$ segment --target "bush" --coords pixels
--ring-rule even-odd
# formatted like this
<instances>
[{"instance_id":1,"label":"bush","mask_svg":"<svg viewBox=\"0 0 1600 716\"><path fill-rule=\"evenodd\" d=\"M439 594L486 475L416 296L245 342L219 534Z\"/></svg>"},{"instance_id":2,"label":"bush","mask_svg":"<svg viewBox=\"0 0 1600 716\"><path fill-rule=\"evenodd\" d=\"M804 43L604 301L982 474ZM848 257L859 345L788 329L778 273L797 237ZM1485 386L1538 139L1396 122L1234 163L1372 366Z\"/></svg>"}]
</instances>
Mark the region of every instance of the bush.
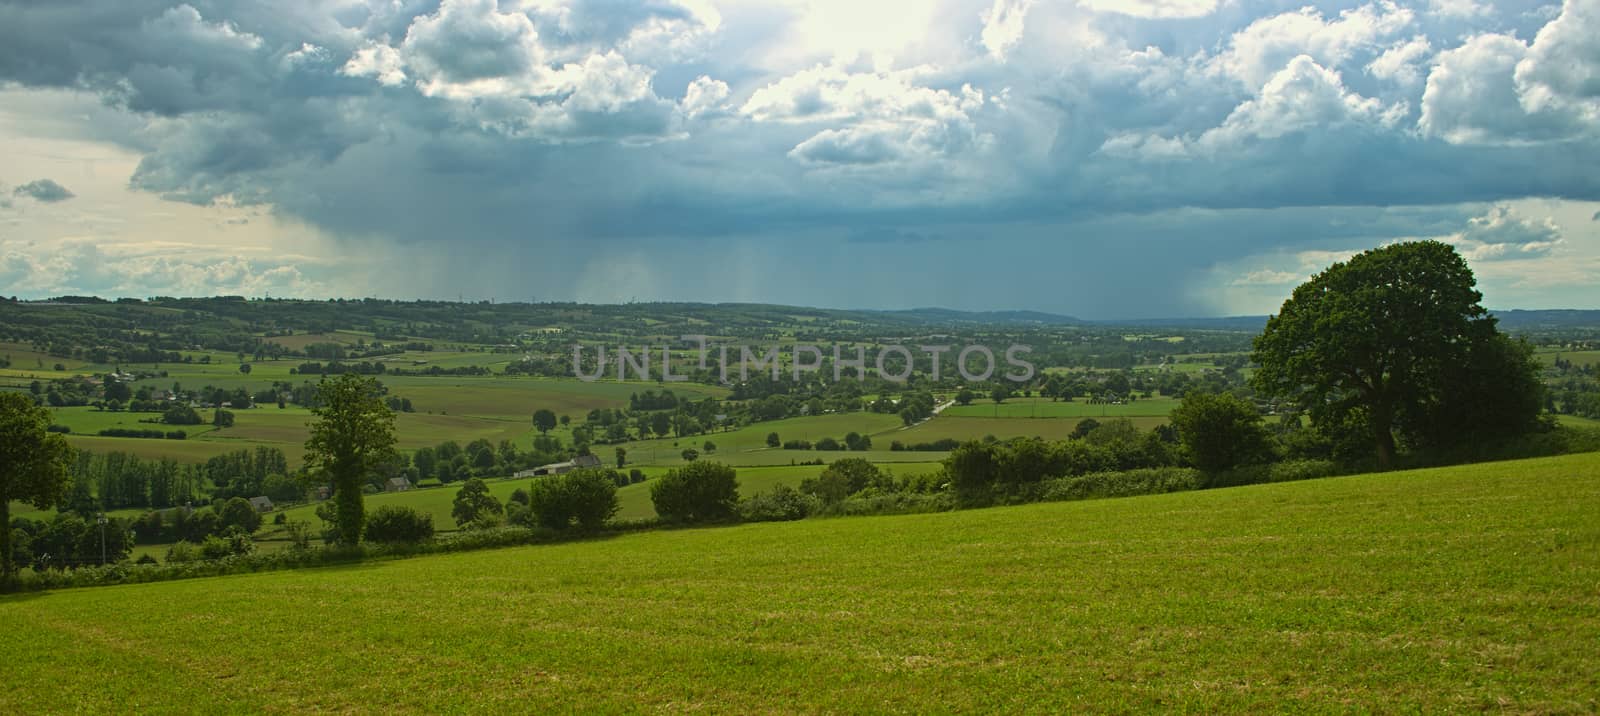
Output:
<instances>
[{"instance_id":1,"label":"bush","mask_svg":"<svg viewBox=\"0 0 1600 716\"><path fill-rule=\"evenodd\" d=\"M779 484L770 491L756 494L740 503L739 512L742 519L750 522L773 521L788 521L802 519L816 512L821 506L821 502L815 497L804 494L784 484Z\"/></svg>"},{"instance_id":2,"label":"bush","mask_svg":"<svg viewBox=\"0 0 1600 716\"><path fill-rule=\"evenodd\" d=\"M254 551L255 546L249 535L237 529L231 529L223 536L209 536L199 545L199 552L202 559L209 560L218 560L231 556L240 556L247 555Z\"/></svg>"},{"instance_id":3,"label":"bush","mask_svg":"<svg viewBox=\"0 0 1600 716\"><path fill-rule=\"evenodd\" d=\"M652 485L651 496L656 512L665 520L691 523L724 520L734 517L739 498L736 469L717 462L699 461L678 469L671 470Z\"/></svg>"},{"instance_id":4,"label":"bush","mask_svg":"<svg viewBox=\"0 0 1600 716\"><path fill-rule=\"evenodd\" d=\"M1203 474L1196 469L1168 467L1141 469L1118 472L1102 472L1050 480L1043 483L1040 498L1047 501L1074 500L1156 494L1200 489L1206 484Z\"/></svg>"},{"instance_id":5,"label":"bush","mask_svg":"<svg viewBox=\"0 0 1600 716\"><path fill-rule=\"evenodd\" d=\"M566 530L575 523L584 531L594 531L602 528L618 509L616 490L618 472L599 468L584 468L562 474L535 479L529 491L529 520L538 526L554 530Z\"/></svg>"},{"instance_id":6,"label":"bush","mask_svg":"<svg viewBox=\"0 0 1600 716\"><path fill-rule=\"evenodd\" d=\"M185 541L180 541L170 546L163 561L170 564L179 564L197 561L201 558L198 546L193 543Z\"/></svg>"},{"instance_id":7,"label":"bush","mask_svg":"<svg viewBox=\"0 0 1600 716\"><path fill-rule=\"evenodd\" d=\"M433 538L435 531L431 514L424 513L413 508L391 505L385 505L374 510L367 518L365 536L367 540L383 544L417 544Z\"/></svg>"},{"instance_id":8,"label":"bush","mask_svg":"<svg viewBox=\"0 0 1600 716\"><path fill-rule=\"evenodd\" d=\"M202 418L194 408L186 405L176 405L166 410L162 417L162 422L173 425L198 425L202 423Z\"/></svg>"}]
</instances>

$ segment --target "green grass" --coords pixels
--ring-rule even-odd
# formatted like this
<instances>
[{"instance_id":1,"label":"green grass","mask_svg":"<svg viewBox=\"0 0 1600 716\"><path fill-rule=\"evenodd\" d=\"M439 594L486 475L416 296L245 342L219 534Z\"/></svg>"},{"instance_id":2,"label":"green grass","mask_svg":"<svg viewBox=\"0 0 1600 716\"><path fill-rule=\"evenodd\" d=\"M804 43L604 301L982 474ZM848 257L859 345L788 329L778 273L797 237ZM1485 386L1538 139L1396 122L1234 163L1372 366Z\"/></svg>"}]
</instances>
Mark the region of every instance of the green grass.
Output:
<instances>
[{"instance_id":1,"label":"green grass","mask_svg":"<svg viewBox=\"0 0 1600 716\"><path fill-rule=\"evenodd\" d=\"M1600 707L1600 521L1600 456L1586 455L1169 495L934 514L637 533L601 540L222 578L22 595L0 598L0 646L8 656L0 709L6 712L521 711L621 711L806 712L1169 711L1592 712Z\"/></svg>"},{"instance_id":2,"label":"green grass","mask_svg":"<svg viewBox=\"0 0 1600 716\"><path fill-rule=\"evenodd\" d=\"M1600 420L1572 415L1559 415L1558 420L1561 425L1573 427L1600 428Z\"/></svg>"}]
</instances>

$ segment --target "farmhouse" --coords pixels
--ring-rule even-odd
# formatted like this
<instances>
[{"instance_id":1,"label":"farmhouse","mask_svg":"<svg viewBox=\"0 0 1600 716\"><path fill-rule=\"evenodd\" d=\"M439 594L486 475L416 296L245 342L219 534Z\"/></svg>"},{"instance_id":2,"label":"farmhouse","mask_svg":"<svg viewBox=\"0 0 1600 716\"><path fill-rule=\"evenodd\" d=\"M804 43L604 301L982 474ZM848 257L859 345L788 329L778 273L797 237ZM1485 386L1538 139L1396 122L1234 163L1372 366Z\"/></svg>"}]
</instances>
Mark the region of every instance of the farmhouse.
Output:
<instances>
[{"instance_id":1,"label":"farmhouse","mask_svg":"<svg viewBox=\"0 0 1600 716\"><path fill-rule=\"evenodd\" d=\"M567 473L574 469L598 467L601 465L600 459L593 454L576 456L573 460L544 465L530 470L526 470L515 473L514 477L520 478Z\"/></svg>"},{"instance_id":2,"label":"farmhouse","mask_svg":"<svg viewBox=\"0 0 1600 716\"><path fill-rule=\"evenodd\" d=\"M404 477L392 477L385 484L385 492L401 492L413 489L412 483Z\"/></svg>"},{"instance_id":3,"label":"farmhouse","mask_svg":"<svg viewBox=\"0 0 1600 716\"><path fill-rule=\"evenodd\" d=\"M259 512L270 512L274 510L274 504L267 496L258 496L249 499L249 503Z\"/></svg>"}]
</instances>

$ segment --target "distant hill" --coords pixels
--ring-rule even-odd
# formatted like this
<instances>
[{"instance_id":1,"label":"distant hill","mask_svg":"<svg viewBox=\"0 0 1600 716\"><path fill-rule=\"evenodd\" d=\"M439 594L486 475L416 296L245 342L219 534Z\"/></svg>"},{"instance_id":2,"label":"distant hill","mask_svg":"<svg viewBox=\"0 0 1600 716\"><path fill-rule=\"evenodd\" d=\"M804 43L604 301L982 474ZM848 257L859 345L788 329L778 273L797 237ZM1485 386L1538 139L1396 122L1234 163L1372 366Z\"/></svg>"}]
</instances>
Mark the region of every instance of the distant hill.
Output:
<instances>
[{"instance_id":1,"label":"distant hill","mask_svg":"<svg viewBox=\"0 0 1600 716\"><path fill-rule=\"evenodd\" d=\"M992 324L1024 324L1058 326L1085 325L1087 322L1072 316L1028 310L984 311L967 311L939 308L918 308L913 309L886 311L866 311L870 313L915 320L930 324L950 324L969 323Z\"/></svg>"}]
</instances>

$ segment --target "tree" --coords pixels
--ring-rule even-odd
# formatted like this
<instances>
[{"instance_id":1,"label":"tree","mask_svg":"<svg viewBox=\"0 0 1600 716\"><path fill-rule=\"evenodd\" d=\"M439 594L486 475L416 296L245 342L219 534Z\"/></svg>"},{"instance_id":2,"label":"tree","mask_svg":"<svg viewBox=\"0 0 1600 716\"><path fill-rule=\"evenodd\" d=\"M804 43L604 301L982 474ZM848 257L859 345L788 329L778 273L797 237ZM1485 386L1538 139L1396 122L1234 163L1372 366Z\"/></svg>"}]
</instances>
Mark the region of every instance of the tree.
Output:
<instances>
[{"instance_id":1,"label":"tree","mask_svg":"<svg viewBox=\"0 0 1600 716\"><path fill-rule=\"evenodd\" d=\"M474 477L467 480L457 494L453 502L452 516L459 527L466 528L470 525L479 525L494 521L505 513L499 500L492 495L482 479Z\"/></svg>"},{"instance_id":2,"label":"tree","mask_svg":"<svg viewBox=\"0 0 1600 716\"><path fill-rule=\"evenodd\" d=\"M782 444L778 433L774 432L770 432L766 437L766 445L770 448L777 448Z\"/></svg>"},{"instance_id":3,"label":"tree","mask_svg":"<svg viewBox=\"0 0 1600 716\"><path fill-rule=\"evenodd\" d=\"M374 542L394 544L415 544L433 538L435 530L431 515L409 507L390 505L383 505L374 511L367 522L365 534L367 539Z\"/></svg>"},{"instance_id":4,"label":"tree","mask_svg":"<svg viewBox=\"0 0 1600 716\"><path fill-rule=\"evenodd\" d=\"M733 516L739 500L736 469L723 464L709 461L698 461L671 471L651 484L651 498L656 511L665 520L686 522L701 522L726 519Z\"/></svg>"},{"instance_id":5,"label":"tree","mask_svg":"<svg viewBox=\"0 0 1600 716\"><path fill-rule=\"evenodd\" d=\"M12 501L23 501L42 509L52 506L65 496L75 452L62 435L50 432L51 414L49 410L36 405L30 396L17 392L0 392L0 581L9 580L15 572L10 507Z\"/></svg>"},{"instance_id":6,"label":"tree","mask_svg":"<svg viewBox=\"0 0 1600 716\"><path fill-rule=\"evenodd\" d=\"M1191 461L1202 471L1214 473L1255 462L1268 456L1270 451L1268 434L1254 405L1230 393L1212 394L1190 390L1169 416Z\"/></svg>"},{"instance_id":7,"label":"tree","mask_svg":"<svg viewBox=\"0 0 1600 716\"><path fill-rule=\"evenodd\" d=\"M582 468L562 474L535 479L527 494L529 511L537 525L551 529L564 530L575 524L584 531L597 531L614 515L618 508L616 493L618 474L611 471L597 468Z\"/></svg>"},{"instance_id":8,"label":"tree","mask_svg":"<svg viewBox=\"0 0 1600 716\"><path fill-rule=\"evenodd\" d=\"M708 454L712 454L716 452L716 446L714 442L708 440L704 442L702 448L704 453Z\"/></svg>"},{"instance_id":9,"label":"tree","mask_svg":"<svg viewBox=\"0 0 1600 716\"><path fill-rule=\"evenodd\" d=\"M547 433L556 427L558 420L554 412L548 409L539 409L534 412L532 416L533 425L542 433Z\"/></svg>"},{"instance_id":10,"label":"tree","mask_svg":"<svg viewBox=\"0 0 1600 716\"><path fill-rule=\"evenodd\" d=\"M239 372L246 375L250 374L252 370L251 364L245 363L241 363L239 367Z\"/></svg>"},{"instance_id":11,"label":"tree","mask_svg":"<svg viewBox=\"0 0 1600 716\"><path fill-rule=\"evenodd\" d=\"M382 401L382 385L374 378L347 372L332 381L325 380L319 385L318 396L322 406L311 410L316 419L310 425L311 436L306 443L306 464L318 466L326 472L334 486L339 540L347 545L359 544L364 529L364 508L362 486L367 475L395 457L394 415Z\"/></svg>"},{"instance_id":12,"label":"tree","mask_svg":"<svg viewBox=\"0 0 1600 716\"><path fill-rule=\"evenodd\" d=\"M1379 470L1393 467L1396 450L1395 430L1403 423L1420 426L1436 415L1461 386L1451 385L1451 366L1470 362L1473 354L1492 350L1485 344L1496 340L1495 321L1481 305L1473 274L1465 261L1450 245L1435 241L1402 242L1362 253L1332 265L1298 287L1254 342L1253 361L1260 366L1251 380L1258 391L1292 401L1321 426L1344 425L1367 432Z\"/></svg>"},{"instance_id":13,"label":"tree","mask_svg":"<svg viewBox=\"0 0 1600 716\"><path fill-rule=\"evenodd\" d=\"M963 406L970 405L976 396L971 389L963 388L956 393L954 400L957 404Z\"/></svg>"},{"instance_id":14,"label":"tree","mask_svg":"<svg viewBox=\"0 0 1600 716\"><path fill-rule=\"evenodd\" d=\"M997 386L992 389L990 396L993 402L997 404L1003 403L1010 395L1010 391L1003 386Z\"/></svg>"},{"instance_id":15,"label":"tree","mask_svg":"<svg viewBox=\"0 0 1600 716\"><path fill-rule=\"evenodd\" d=\"M162 422L174 425L198 425L204 421L195 409L187 405L175 405L163 412Z\"/></svg>"},{"instance_id":16,"label":"tree","mask_svg":"<svg viewBox=\"0 0 1600 716\"><path fill-rule=\"evenodd\" d=\"M230 411L219 408L214 411L212 424L219 428L233 427L235 419L234 414Z\"/></svg>"},{"instance_id":17,"label":"tree","mask_svg":"<svg viewBox=\"0 0 1600 716\"><path fill-rule=\"evenodd\" d=\"M817 478L804 480L800 488L801 492L816 496L825 504L835 504L856 493L882 480L883 474L879 468L864 459L858 458L844 458L829 465Z\"/></svg>"},{"instance_id":18,"label":"tree","mask_svg":"<svg viewBox=\"0 0 1600 716\"><path fill-rule=\"evenodd\" d=\"M626 463L627 450L620 446L615 449L616 466L619 470L624 467Z\"/></svg>"},{"instance_id":19,"label":"tree","mask_svg":"<svg viewBox=\"0 0 1600 716\"><path fill-rule=\"evenodd\" d=\"M220 524L224 527L238 526L246 535L253 533L260 527L262 520L260 512L245 499L241 497L233 497L225 503L219 513Z\"/></svg>"},{"instance_id":20,"label":"tree","mask_svg":"<svg viewBox=\"0 0 1600 716\"><path fill-rule=\"evenodd\" d=\"M430 447L424 447L416 450L412 456L412 461L417 470L420 480L435 476L437 472L438 460L434 449Z\"/></svg>"},{"instance_id":21,"label":"tree","mask_svg":"<svg viewBox=\"0 0 1600 716\"><path fill-rule=\"evenodd\" d=\"M681 458L687 462L692 462L699 457L699 452L692 448L686 448L681 453Z\"/></svg>"}]
</instances>

